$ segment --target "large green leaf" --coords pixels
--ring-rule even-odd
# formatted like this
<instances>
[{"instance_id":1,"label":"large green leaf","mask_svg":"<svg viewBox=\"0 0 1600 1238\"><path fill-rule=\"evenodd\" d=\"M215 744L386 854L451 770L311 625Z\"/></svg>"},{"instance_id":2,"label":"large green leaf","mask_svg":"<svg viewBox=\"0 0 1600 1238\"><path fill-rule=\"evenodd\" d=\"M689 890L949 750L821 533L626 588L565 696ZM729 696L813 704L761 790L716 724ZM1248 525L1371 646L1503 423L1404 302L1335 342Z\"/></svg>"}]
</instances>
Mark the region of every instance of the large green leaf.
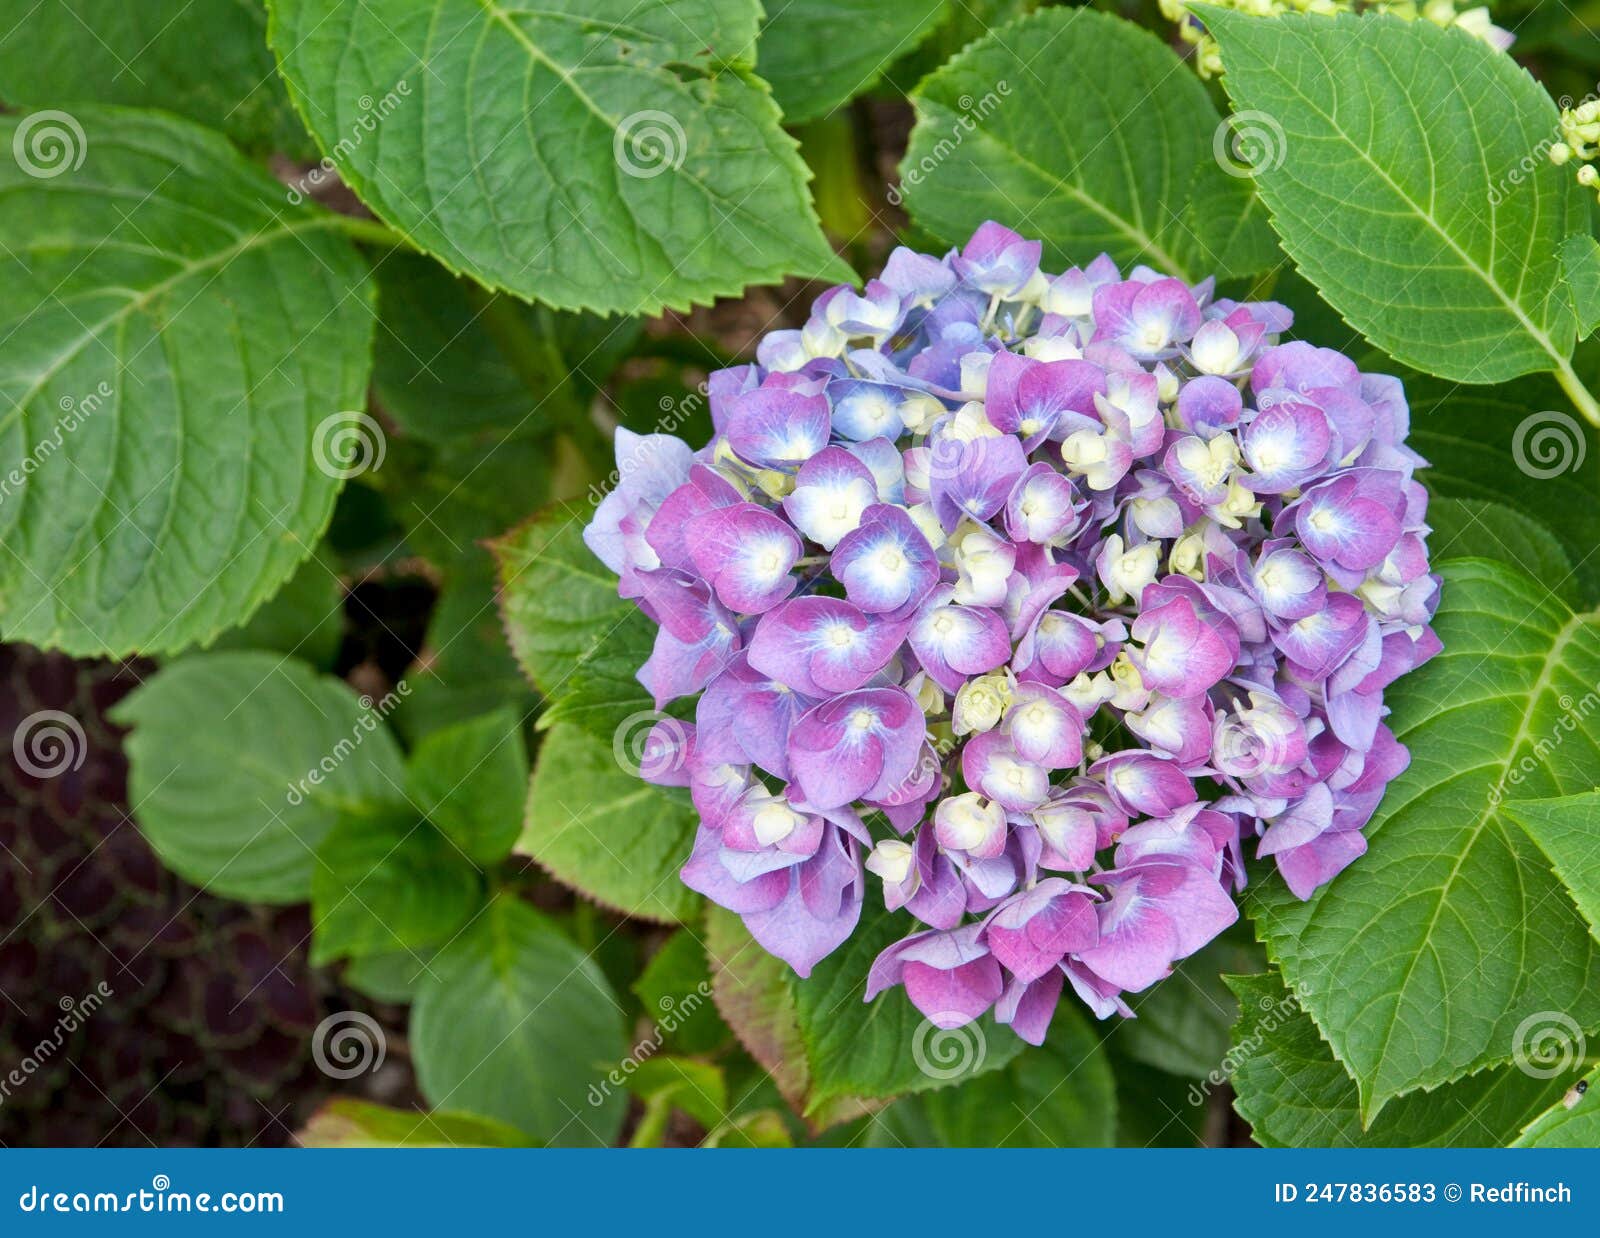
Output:
<instances>
[{"instance_id":1,"label":"large green leaf","mask_svg":"<svg viewBox=\"0 0 1600 1238\"><path fill-rule=\"evenodd\" d=\"M773 0L760 39L758 69L770 84L787 122L796 123L820 118L871 87L894 60L908 53L932 33L944 15L947 0L897 0L889 5L880 0Z\"/></svg>"},{"instance_id":2,"label":"large green leaf","mask_svg":"<svg viewBox=\"0 0 1600 1238\"><path fill-rule=\"evenodd\" d=\"M483 896L479 872L466 856L432 825L401 809L375 814L343 814L318 847L310 886L314 932L311 961L318 964L337 959L403 952L420 965L423 950L443 944L480 906Z\"/></svg>"},{"instance_id":3,"label":"large green leaf","mask_svg":"<svg viewBox=\"0 0 1600 1238\"><path fill-rule=\"evenodd\" d=\"M524 829L515 847L518 853L532 857L555 877L600 902L645 919L675 922L688 918L699 905L699 897L680 882L678 871L690 856L698 818L686 789L658 787L642 780L630 761L657 715L644 715L614 739L598 737L570 724L557 725L544 739L529 789Z\"/></svg>"},{"instance_id":4,"label":"large green leaf","mask_svg":"<svg viewBox=\"0 0 1600 1238\"><path fill-rule=\"evenodd\" d=\"M563 1146L605 1146L615 1138L627 1103L624 1089L607 1083L606 1075L620 1069L626 1050L621 1009L599 968L533 908L503 894L432 963L430 974L420 983L410 1022L410 1039L420 1090L438 1109L462 1109L512 1125L539 1142Z\"/></svg>"},{"instance_id":5,"label":"large green leaf","mask_svg":"<svg viewBox=\"0 0 1600 1238\"><path fill-rule=\"evenodd\" d=\"M1078 1004L1069 998L1057 1008L1044 1046L1027 1048L1002 1069L903 1103L920 1104L941 1147L1110 1147L1115 1136L1117 1103L1111 1067L1099 1037Z\"/></svg>"},{"instance_id":6,"label":"large green leaf","mask_svg":"<svg viewBox=\"0 0 1600 1238\"><path fill-rule=\"evenodd\" d=\"M196 654L168 666L114 707L113 720L134 729L124 743L130 762L130 801L141 829L167 867L220 896L257 902L292 903L310 897L314 851L342 813L362 813L403 800L401 755L381 719L385 703L360 700L343 682L271 653Z\"/></svg>"},{"instance_id":7,"label":"large green leaf","mask_svg":"<svg viewBox=\"0 0 1600 1238\"><path fill-rule=\"evenodd\" d=\"M1276 878L1256 885L1249 906L1271 954L1360 1090L1363 1113L1369 1120L1396 1094L1442 1084L1513 1057L1520 1023L1539 1012L1559 1011L1585 1028L1600 1026L1600 952L1541 852L1507 813L1508 801L1574 793L1600 784L1600 741L1591 728L1563 726L1575 704L1600 681L1600 617L1574 614L1544 586L1501 564L1467 558L1444 564L1443 603L1435 623L1444 651L1391 688L1392 728L1410 750L1412 764L1393 782L1367 830L1370 850L1302 904Z\"/></svg>"},{"instance_id":8,"label":"large green leaf","mask_svg":"<svg viewBox=\"0 0 1600 1238\"><path fill-rule=\"evenodd\" d=\"M364 261L337 231L338 216L287 206L281 186L242 158L221 136L170 116L99 106L79 109L82 165L40 178L12 159L0 163L0 267L7 292L0 322L6 345L0 367L0 451L11 469L0 513L0 629L6 637L83 653L173 652L245 620L307 557L329 520L345 466L339 434L364 406L372 325L369 282ZM9 149L29 117L0 119L0 146Z\"/></svg>"},{"instance_id":9,"label":"large green leaf","mask_svg":"<svg viewBox=\"0 0 1600 1238\"><path fill-rule=\"evenodd\" d=\"M1203 6L1203 19L1221 43L1227 91L1239 114L1272 131L1271 152L1256 162L1255 179L1287 254L1339 312L1375 344L1404 363L1460 382L1497 383L1531 371L1567 369L1576 338L1571 296L1561 281L1560 245L1587 220L1583 195L1570 173L1538 159L1531 173L1518 168L1557 131L1557 110L1545 90L1512 60L1464 31L1390 17L1289 15L1267 20Z\"/></svg>"},{"instance_id":10,"label":"large green leaf","mask_svg":"<svg viewBox=\"0 0 1600 1238\"><path fill-rule=\"evenodd\" d=\"M806 191L807 173L764 85L751 72L760 9L755 0L505 0L391 0L380 8L338 0L272 0L270 38L296 106L341 175L374 211L448 266L484 283L556 306L632 314L685 306L789 275L851 277L824 242Z\"/></svg>"},{"instance_id":11,"label":"large green leaf","mask_svg":"<svg viewBox=\"0 0 1600 1238\"><path fill-rule=\"evenodd\" d=\"M1239 1114L1251 1123L1254 1140L1266 1146L1330 1147L1495 1146L1511 1143L1525 1124L1559 1099L1565 1085L1528 1075L1514 1066L1501 1066L1426 1092L1412 1093L1393 1102L1367 1128L1363 1128L1357 1089L1278 975L1272 973L1228 978L1239 998L1240 1012L1228 1061Z\"/></svg>"},{"instance_id":12,"label":"large green leaf","mask_svg":"<svg viewBox=\"0 0 1600 1238\"><path fill-rule=\"evenodd\" d=\"M1592 604L1600 600L1600 507L1591 500L1600 482L1600 439L1588 423L1564 411L1564 397L1553 377L1537 375L1493 387L1473 388L1420 376L1407 377L1406 388L1413 415L1409 443L1433 465L1419 475L1434 495L1499 502L1551 529L1571 559L1577 595ZM1489 532L1515 548L1515 530L1506 532L1496 523ZM1463 554L1435 541L1435 553Z\"/></svg>"},{"instance_id":13,"label":"large green leaf","mask_svg":"<svg viewBox=\"0 0 1600 1238\"><path fill-rule=\"evenodd\" d=\"M1595 937L1600 940L1600 790L1558 798L1511 803L1509 813L1534 839L1551 863ZM1572 701L1558 726L1562 729L1548 738L1563 738L1573 730L1586 725L1590 715L1600 708L1600 687L1592 687L1580 699Z\"/></svg>"},{"instance_id":14,"label":"large green leaf","mask_svg":"<svg viewBox=\"0 0 1600 1238\"><path fill-rule=\"evenodd\" d=\"M1185 1078L1202 1078L1217 1068L1227 1052L1231 1025L1237 1016L1237 1001L1222 979L1222 974L1257 969L1263 964L1259 945L1230 935L1212 943L1178 965L1166 980L1127 998L1137 1017L1119 1020L1110 1028L1111 1042L1118 1052L1142 1064Z\"/></svg>"},{"instance_id":15,"label":"large green leaf","mask_svg":"<svg viewBox=\"0 0 1600 1238\"><path fill-rule=\"evenodd\" d=\"M883 949L909 934L913 926L905 915L887 912L878 899L868 897L857 929L804 980L791 976L796 1018L810 1073L809 1112L838 1097L886 1098L948 1086L1006 1066L1027 1046L1010 1029L996 1024L990 1016L951 1031L939 1028L915 1009L900 986L877 995L870 1004L864 1000L867 975L872 962Z\"/></svg>"},{"instance_id":16,"label":"large green leaf","mask_svg":"<svg viewBox=\"0 0 1600 1238\"><path fill-rule=\"evenodd\" d=\"M162 108L223 131L246 148L266 150L280 146L298 154L310 145L291 108L266 43L266 12L262 0L203 0L197 3L130 3L125 0L41 0L9 7L6 32L0 39L0 95L12 108L59 107L83 101Z\"/></svg>"},{"instance_id":17,"label":"large green leaf","mask_svg":"<svg viewBox=\"0 0 1600 1238\"><path fill-rule=\"evenodd\" d=\"M528 762L521 730L522 716L508 707L434 731L420 741L407 762L407 789L412 802L467 858L480 865L494 865L507 856L521 829L522 810L528 779Z\"/></svg>"},{"instance_id":18,"label":"large green leaf","mask_svg":"<svg viewBox=\"0 0 1600 1238\"><path fill-rule=\"evenodd\" d=\"M1043 10L993 32L922 82L913 98L918 118L901 171L902 189L914 221L946 242L961 244L976 226L991 217L1043 238L1050 263L1083 263L1105 250L1121 264L1142 262L1195 281L1209 274L1250 274L1272 258L1271 235L1247 185L1233 184L1212 153L1219 117L1199 81L1158 38L1124 20L1085 8Z\"/></svg>"}]
</instances>

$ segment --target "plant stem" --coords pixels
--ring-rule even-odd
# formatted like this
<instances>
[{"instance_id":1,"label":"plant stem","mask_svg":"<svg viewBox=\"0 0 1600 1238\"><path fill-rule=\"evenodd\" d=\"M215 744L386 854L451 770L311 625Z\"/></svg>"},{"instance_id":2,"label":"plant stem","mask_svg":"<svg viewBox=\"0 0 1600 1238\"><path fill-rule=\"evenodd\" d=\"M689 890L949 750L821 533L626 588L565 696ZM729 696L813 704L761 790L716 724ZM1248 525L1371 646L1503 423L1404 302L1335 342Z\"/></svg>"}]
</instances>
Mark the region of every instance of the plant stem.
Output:
<instances>
[{"instance_id":1,"label":"plant stem","mask_svg":"<svg viewBox=\"0 0 1600 1238\"><path fill-rule=\"evenodd\" d=\"M334 213L329 216L329 226L343 232L354 240L384 248L417 250L410 240L378 220L365 217Z\"/></svg>"},{"instance_id":2,"label":"plant stem","mask_svg":"<svg viewBox=\"0 0 1600 1238\"><path fill-rule=\"evenodd\" d=\"M1600 403L1579 377L1569 360L1563 360L1555 372L1556 378L1575 406L1591 424L1600 427Z\"/></svg>"},{"instance_id":3,"label":"plant stem","mask_svg":"<svg viewBox=\"0 0 1600 1238\"><path fill-rule=\"evenodd\" d=\"M650 1098L646 1103L638 1125L628 1145L633 1148L662 1147L667 1125L672 1109L670 1093L664 1093Z\"/></svg>"}]
</instances>

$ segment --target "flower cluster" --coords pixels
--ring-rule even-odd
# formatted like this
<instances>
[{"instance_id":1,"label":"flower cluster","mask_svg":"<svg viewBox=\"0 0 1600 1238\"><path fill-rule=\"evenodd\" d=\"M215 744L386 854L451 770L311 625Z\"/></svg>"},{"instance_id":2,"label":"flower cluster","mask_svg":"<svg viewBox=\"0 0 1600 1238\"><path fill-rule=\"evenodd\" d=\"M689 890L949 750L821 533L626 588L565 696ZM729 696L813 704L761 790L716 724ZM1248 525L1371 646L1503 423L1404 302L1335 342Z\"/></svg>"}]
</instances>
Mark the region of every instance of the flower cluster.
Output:
<instances>
[{"instance_id":1,"label":"flower cluster","mask_svg":"<svg viewBox=\"0 0 1600 1238\"><path fill-rule=\"evenodd\" d=\"M1257 16L1274 16L1286 13L1332 15L1344 12L1375 12L1412 20L1423 19L1445 28L1457 26L1500 51L1507 51L1514 41L1514 34L1494 24L1489 6L1479 5L1463 9L1457 7L1457 0L1206 0L1218 6ZM1159 0L1163 16L1178 24L1179 38L1196 47L1195 64L1202 77L1211 77L1223 71L1217 42L1207 31L1202 21L1189 10L1187 0Z\"/></svg>"},{"instance_id":2,"label":"flower cluster","mask_svg":"<svg viewBox=\"0 0 1600 1238\"><path fill-rule=\"evenodd\" d=\"M1549 159L1558 166L1577 160L1576 179L1584 187L1600 191L1600 171L1594 161L1600 158L1600 99L1590 97L1575 105L1562 107L1559 121L1562 140L1552 143L1548 152Z\"/></svg>"},{"instance_id":3,"label":"flower cluster","mask_svg":"<svg viewBox=\"0 0 1600 1238\"><path fill-rule=\"evenodd\" d=\"M900 248L861 293L841 285L820 296L804 328L767 334L753 364L717 372L709 387L716 438L697 452L671 436L618 433L619 479L584 536L660 631L639 677L661 708L699 692L692 724L662 714L645 744L644 776L690 790L702 822L682 879L743 918L756 940L804 975L854 930L873 874L886 903L925 925L877 958L866 996L898 983L934 1023L956 1027L988 1010L1038 1044L1066 983L1103 1019L1235 921L1248 847L1304 898L1364 852L1363 828L1408 756L1385 725L1384 687L1437 651L1418 456L1405 445L1409 414L1398 379L1364 373L1338 352L1280 339L1292 316L1278 303L1237 303L1140 266L1124 277L1107 257L1053 277L1040 270L1041 245L991 222L942 260Z\"/></svg>"}]
</instances>

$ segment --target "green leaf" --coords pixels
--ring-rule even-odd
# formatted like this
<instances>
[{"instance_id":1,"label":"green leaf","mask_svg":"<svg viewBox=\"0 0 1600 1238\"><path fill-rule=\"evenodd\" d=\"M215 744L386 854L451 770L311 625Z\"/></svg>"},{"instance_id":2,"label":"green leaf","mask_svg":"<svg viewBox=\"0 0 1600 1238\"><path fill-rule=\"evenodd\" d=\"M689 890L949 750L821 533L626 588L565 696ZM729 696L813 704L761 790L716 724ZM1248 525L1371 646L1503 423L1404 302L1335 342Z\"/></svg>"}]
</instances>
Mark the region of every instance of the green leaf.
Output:
<instances>
[{"instance_id":1,"label":"green leaf","mask_svg":"<svg viewBox=\"0 0 1600 1238\"><path fill-rule=\"evenodd\" d=\"M295 1135L298 1145L308 1148L474 1148L527 1146L528 1140L516 1129L478 1115L446 1112L424 1113L399 1109L350 1098L336 1098L325 1103Z\"/></svg>"},{"instance_id":2,"label":"green leaf","mask_svg":"<svg viewBox=\"0 0 1600 1238\"><path fill-rule=\"evenodd\" d=\"M1157 37L1123 20L1085 8L1042 10L987 36L921 83L913 97L918 118L901 171L901 186L914 222L948 243L960 244L986 219L1006 221L1044 239L1047 261L1058 265L1087 262L1103 251L1125 266L1141 261L1194 282L1209 274L1248 275L1263 254L1271 261L1271 237L1247 187L1233 187L1212 152L1219 119L1202 85Z\"/></svg>"},{"instance_id":3,"label":"green leaf","mask_svg":"<svg viewBox=\"0 0 1600 1238\"><path fill-rule=\"evenodd\" d=\"M1581 1092L1574 1086L1560 1102L1529 1124L1513 1143L1513 1147L1576 1148L1592 1149L1600 1146L1600 1087L1600 1072L1591 1072L1586 1077L1587 1087Z\"/></svg>"},{"instance_id":4,"label":"green leaf","mask_svg":"<svg viewBox=\"0 0 1600 1238\"><path fill-rule=\"evenodd\" d=\"M1147 1069L1141 1064L1113 1054L1117 1099L1117 1146L1141 1148L1156 1147L1196 1147L1205 1145L1208 1110L1203 1094L1197 1105L1191 1083L1164 1071Z\"/></svg>"},{"instance_id":5,"label":"green leaf","mask_svg":"<svg viewBox=\"0 0 1600 1238\"><path fill-rule=\"evenodd\" d=\"M337 0L272 0L270 39L297 108L343 178L368 206L425 251L483 284L561 308L651 314L795 276L852 278L824 241L806 191L806 172L768 91L750 72L760 7L752 0L557 0L486 5L478 0L391 0L381 11Z\"/></svg>"},{"instance_id":6,"label":"green leaf","mask_svg":"<svg viewBox=\"0 0 1600 1238\"><path fill-rule=\"evenodd\" d=\"M1433 378L1406 377L1406 390L1413 414L1409 443L1433 465L1418 475L1436 497L1497 501L1548 528L1560 542L1572 564L1577 595L1589 603L1600 602L1600 556L1591 553L1600 542L1600 507L1591 500L1600 479L1600 439L1591 426L1563 411L1563 395L1554 379L1540 374L1491 388L1465 388ZM1496 525L1491 532L1511 549L1517 547L1516 533ZM1435 539L1429 542L1438 558L1449 545ZM1538 576L1554 589L1558 580Z\"/></svg>"},{"instance_id":7,"label":"green leaf","mask_svg":"<svg viewBox=\"0 0 1600 1238\"><path fill-rule=\"evenodd\" d=\"M43 0L27 7L26 21L13 21L0 43L0 95L14 108L56 107L81 101L159 108L223 131L247 149L264 151L281 148L299 155L311 146L289 103L266 43L266 12L262 0L212 0L200 3L128 3L124 0Z\"/></svg>"},{"instance_id":8,"label":"green leaf","mask_svg":"<svg viewBox=\"0 0 1600 1238\"><path fill-rule=\"evenodd\" d=\"M1577 334L1580 339L1588 337L1600 326L1600 242L1586 231L1569 237L1563 242L1560 250L1562 273L1568 287L1577 324Z\"/></svg>"},{"instance_id":9,"label":"green leaf","mask_svg":"<svg viewBox=\"0 0 1600 1238\"><path fill-rule=\"evenodd\" d=\"M1255 1141L1270 1147L1462 1147L1506 1145L1523 1126L1559 1096L1560 1088L1511 1066L1483 1072L1428 1092L1416 1092L1394 1101L1364 1130L1357 1089L1277 974L1228 977L1239 999L1240 1013L1229 1058L1238 1113L1250 1123Z\"/></svg>"},{"instance_id":10,"label":"green leaf","mask_svg":"<svg viewBox=\"0 0 1600 1238\"><path fill-rule=\"evenodd\" d=\"M572 505L551 506L492 545L500 568L502 614L511 646L530 679L548 699L540 724L543 728L567 721L608 740L640 714L652 711L651 699L635 676L653 646L654 627L633 604L617 596L617 579L584 545L581 533L591 513Z\"/></svg>"},{"instance_id":11,"label":"green leaf","mask_svg":"<svg viewBox=\"0 0 1600 1238\"><path fill-rule=\"evenodd\" d=\"M728 1042L732 1034L712 1003L712 977L705 946L688 927L677 931L656 951L631 987L669 1045L682 1052L692 1054L710 1052Z\"/></svg>"},{"instance_id":12,"label":"green leaf","mask_svg":"<svg viewBox=\"0 0 1600 1238\"><path fill-rule=\"evenodd\" d=\"M818 964L806 981L791 976L796 1018L810 1074L807 1114L815 1112L823 1103L840 1097L889 1098L941 1087L1007 1066L1026 1045L1008 1028L995 1024L991 1015L956 1030L941 1030L918 1012L899 986L878 995L869 1004L864 998L868 970L880 951L909 934L906 917L886 911L876 900L867 899L860 922L848 940Z\"/></svg>"},{"instance_id":13,"label":"green leaf","mask_svg":"<svg viewBox=\"0 0 1600 1238\"><path fill-rule=\"evenodd\" d=\"M479 872L460 850L431 825L400 809L377 814L343 814L318 847L310 886L313 925L312 962L318 965L341 958L405 951L420 961L420 951L442 944L471 917L484 898Z\"/></svg>"},{"instance_id":14,"label":"green leaf","mask_svg":"<svg viewBox=\"0 0 1600 1238\"><path fill-rule=\"evenodd\" d=\"M1428 503L1427 520L1432 530L1428 539L1430 554L1436 558L1479 557L1500 560L1543 584L1569 605L1577 601L1577 583L1570 557L1550 528L1503 504L1483 500L1434 498Z\"/></svg>"},{"instance_id":15,"label":"green leaf","mask_svg":"<svg viewBox=\"0 0 1600 1238\"><path fill-rule=\"evenodd\" d=\"M922 1106L940 1147L1105 1147L1113 1144L1117 1107L1112 1071L1098 1034L1070 998L1057 1008L1044 1046L1026 1048L1003 1068L912 1100ZM1013 1035L1008 1029L999 1028L998 1035Z\"/></svg>"},{"instance_id":16,"label":"green leaf","mask_svg":"<svg viewBox=\"0 0 1600 1238\"><path fill-rule=\"evenodd\" d=\"M533 908L503 894L433 962L431 974L421 982L411 1016L410 1037L420 1090L438 1109L468 1109L508 1124L542 1143L564 1146L603 1146L612 1142L621 1124L626 1098L621 1088L603 1086L607 1073L616 1069L627 1053L620 1007L598 967Z\"/></svg>"},{"instance_id":17,"label":"green leaf","mask_svg":"<svg viewBox=\"0 0 1600 1238\"><path fill-rule=\"evenodd\" d=\"M320 669L329 669L337 656L343 639L345 588L325 544L317 548L287 582L256 611L246 624L221 634L210 647L213 651L240 649L265 649L296 657Z\"/></svg>"},{"instance_id":18,"label":"green leaf","mask_svg":"<svg viewBox=\"0 0 1600 1238\"><path fill-rule=\"evenodd\" d=\"M359 992L383 1003L408 1004L413 1000L417 985L427 971L433 951L424 949L416 952L405 950L364 955L349 962L343 973L343 981Z\"/></svg>"},{"instance_id":19,"label":"green leaf","mask_svg":"<svg viewBox=\"0 0 1600 1238\"><path fill-rule=\"evenodd\" d=\"M485 866L496 864L509 853L521 830L521 818L529 774L519 715L507 707L475 719L436 730L420 741L407 762L407 790L413 803L470 861Z\"/></svg>"},{"instance_id":20,"label":"green leaf","mask_svg":"<svg viewBox=\"0 0 1600 1238\"><path fill-rule=\"evenodd\" d=\"M677 872L688 859L699 820L686 789L661 787L642 781L627 755L657 715L650 715L612 743L567 723L553 728L542 743L528 794L526 822L515 851L532 858L558 879L596 901L641 918L671 923L686 920L700 904L699 896L682 884Z\"/></svg>"},{"instance_id":21,"label":"green leaf","mask_svg":"<svg viewBox=\"0 0 1600 1238\"><path fill-rule=\"evenodd\" d=\"M1551 863L1595 937L1600 940L1600 828L1600 789L1558 798L1511 802L1507 807L1511 816L1534 840ZM1581 699L1570 701L1550 740L1563 739L1575 729L1582 726L1600 704L1600 693L1592 686Z\"/></svg>"},{"instance_id":22,"label":"green leaf","mask_svg":"<svg viewBox=\"0 0 1600 1238\"><path fill-rule=\"evenodd\" d=\"M787 123L800 123L820 118L870 88L893 61L908 53L933 32L945 14L946 0L900 0L886 5L880 0L792 0L772 4L760 37L758 70L770 84Z\"/></svg>"},{"instance_id":23,"label":"green leaf","mask_svg":"<svg viewBox=\"0 0 1600 1238\"><path fill-rule=\"evenodd\" d=\"M530 343L529 355L520 367L512 363L486 322L493 298L468 280L457 278L427 257L401 253L388 256L377 270L380 293L380 327L375 348L373 382L385 411L409 434L441 445L476 435L498 441L508 435L548 436L557 411L584 407L643 332L640 320L560 313L546 307L501 299L493 312L509 315L522 328L518 337Z\"/></svg>"},{"instance_id":24,"label":"green leaf","mask_svg":"<svg viewBox=\"0 0 1600 1238\"><path fill-rule=\"evenodd\" d=\"M1457 381L1490 384L1535 371L1568 368L1575 338L1573 309L1560 277L1559 245L1586 219L1582 192L1571 175L1541 160L1528 174L1516 169L1557 130L1557 109L1542 87L1510 58L1461 30L1385 16L1288 15L1268 20L1200 5L1196 11L1221 44L1226 89L1241 122L1251 121L1273 134L1254 176L1285 250L1337 311L1379 347L1406 364Z\"/></svg>"},{"instance_id":25,"label":"green leaf","mask_svg":"<svg viewBox=\"0 0 1600 1238\"><path fill-rule=\"evenodd\" d=\"M368 271L329 213L288 207L281 185L243 159L221 136L170 116L99 106L80 108L82 166L37 178L11 159L0 165L0 268L7 291L0 332L8 341L0 384L0 455L17 462L0 508L0 629L6 637L78 653L174 652L244 621L294 573L326 528L342 473L329 435L364 407L372 325ZM0 143L8 150L28 117L0 118Z\"/></svg>"},{"instance_id":26,"label":"green leaf","mask_svg":"<svg viewBox=\"0 0 1600 1238\"><path fill-rule=\"evenodd\" d=\"M170 664L117 705L111 715L118 725L134 728L123 744L129 759L130 802L144 835L169 869L218 896L252 902L293 903L310 898L314 852L342 813L364 813L402 800L402 756L382 721L393 699L372 703L332 676L317 674L302 663L266 653L199 654Z\"/></svg>"},{"instance_id":27,"label":"green leaf","mask_svg":"<svg viewBox=\"0 0 1600 1238\"><path fill-rule=\"evenodd\" d=\"M1542 585L1501 564L1470 559L1443 564L1443 602L1434 624L1444 651L1391 688L1389 725L1410 750L1411 766L1392 783L1366 831L1369 852L1302 904L1276 878L1254 885L1249 907L1269 951L1360 1090L1363 1115L1370 1122L1391 1098L1416 1088L1431 1088L1513 1057L1518 1025L1531 1014L1560 1010L1584 1027L1600 1025L1600 948L1568 901L1545 858L1508 814L1507 802L1587 791L1600 781L1600 743L1586 728L1565 729L1570 708L1600 681L1600 618L1574 614Z\"/></svg>"},{"instance_id":28,"label":"green leaf","mask_svg":"<svg viewBox=\"0 0 1600 1238\"><path fill-rule=\"evenodd\" d=\"M716 1066L685 1057L657 1054L629 1064L624 1071L627 1089L649 1105L682 1110L708 1131L715 1129L727 1118L729 1101L727 1085L721 1070Z\"/></svg>"},{"instance_id":29,"label":"green leaf","mask_svg":"<svg viewBox=\"0 0 1600 1238\"><path fill-rule=\"evenodd\" d=\"M1146 1066L1187 1078L1202 1078L1218 1067L1228 1050L1230 1029L1237 1015L1237 1002L1222 978L1222 972L1240 972L1262 966L1260 947L1231 938L1215 941L1177 966L1169 979L1127 999L1137 1017L1118 1021L1110 1030L1113 1046L1122 1054Z\"/></svg>"}]
</instances>

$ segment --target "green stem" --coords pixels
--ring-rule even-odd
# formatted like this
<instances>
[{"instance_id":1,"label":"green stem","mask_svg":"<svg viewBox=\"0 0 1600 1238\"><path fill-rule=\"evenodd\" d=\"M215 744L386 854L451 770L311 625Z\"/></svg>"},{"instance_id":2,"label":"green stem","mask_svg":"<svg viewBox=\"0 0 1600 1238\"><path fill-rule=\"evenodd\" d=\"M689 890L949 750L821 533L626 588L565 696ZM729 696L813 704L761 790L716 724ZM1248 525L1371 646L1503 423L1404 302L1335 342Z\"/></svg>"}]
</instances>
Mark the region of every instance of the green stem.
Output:
<instances>
[{"instance_id":1,"label":"green stem","mask_svg":"<svg viewBox=\"0 0 1600 1238\"><path fill-rule=\"evenodd\" d=\"M539 412L551 426L567 434L585 457L604 472L612 452L604 434L589 415L588 409L573 397L566 362L552 337L533 329L517 302L506 294L474 288L469 293L480 310L478 320L534 399Z\"/></svg>"},{"instance_id":2,"label":"green stem","mask_svg":"<svg viewBox=\"0 0 1600 1238\"><path fill-rule=\"evenodd\" d=\"M377 219L334 213L329 216L329 226L343 232L354 240L383 248L417 250L410 240Z\"/></svg>"},{"instance_id":3,"label":"green stem","mask_svg":"<svg viewBox=\"0 0 1600 1238\"><path fill-rule=\"evenodd\" d=\"M1563 360L1555 372L1556 378L1575 406L1593 425L1600 427L1600 403L1579 377L1569 360Z\"/></svg>"},{"instance_id":4,"label":"green stem","mask_svg":"<svg viewBox=\"0 0 1600 1238\"><path fill-rule=\"evenodd\" d=\"M633 1148L662 1147L668 1121L672 1110L671 1096L669 1092L657 1095L647 1100L639 1123L628 1145Z\"/></svg>"}]
</instances>

